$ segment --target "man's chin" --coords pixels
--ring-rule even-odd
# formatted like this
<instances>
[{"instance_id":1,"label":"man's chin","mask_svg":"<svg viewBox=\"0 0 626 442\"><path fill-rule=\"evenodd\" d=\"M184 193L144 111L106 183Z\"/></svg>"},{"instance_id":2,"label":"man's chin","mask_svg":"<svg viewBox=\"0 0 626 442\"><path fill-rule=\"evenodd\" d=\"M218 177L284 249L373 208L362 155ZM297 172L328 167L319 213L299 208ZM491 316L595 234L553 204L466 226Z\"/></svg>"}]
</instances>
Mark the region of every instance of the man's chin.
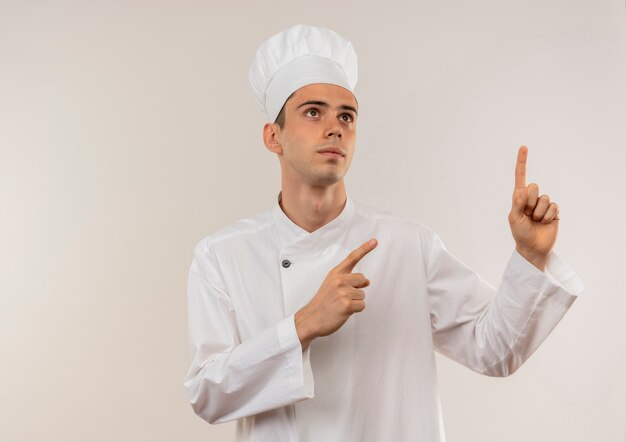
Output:
<instances>
[{"instance_id":1,"label":"man's chin","mask_svg":"<svg viewBox=\"0 0 626 442\"><path fill-rule=\"evenodd\" d=\"M325 187L332 186L337 184L343 180L343 175L326 175L322 176L317 176L312 182L313 185L317 187Z\"/></svg>"}]
</instances>

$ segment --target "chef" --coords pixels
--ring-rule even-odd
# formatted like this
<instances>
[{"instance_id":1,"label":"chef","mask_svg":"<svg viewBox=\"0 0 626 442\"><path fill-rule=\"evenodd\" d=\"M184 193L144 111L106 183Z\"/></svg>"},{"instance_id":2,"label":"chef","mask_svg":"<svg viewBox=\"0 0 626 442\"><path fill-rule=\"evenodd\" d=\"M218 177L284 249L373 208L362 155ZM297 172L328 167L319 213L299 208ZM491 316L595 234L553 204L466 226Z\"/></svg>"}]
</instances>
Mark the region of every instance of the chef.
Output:
<instances>
[{"instance_id":1,"label":"chef","mask_svg":"<svg viewBox=\"0 0 626 442\"><path fill-rule=\"evenodd\" d=\"M476 372L490 376L509 376L530 356L553 329L584 288L578 276L553 251L559 222L558 205L524 179L528 149L522 145L518 153L509 223L516 244L497 290L449 252L436 232L418 222L353 201L347 194L343 180L355 152L358 105L354 90L357 80L357 58L351 42L327 28L296 25L270 38L258 48L249 75L254 94L268 121L263 130L264 146L278 158L281 169L281 189L271 209L223 228L198 242L188 278L189 337L192 359L184 384L193 411L211 424L237 420L237 441L291 442L445 441L434 357L435 350Z\"/></svg>"}]
</instances>

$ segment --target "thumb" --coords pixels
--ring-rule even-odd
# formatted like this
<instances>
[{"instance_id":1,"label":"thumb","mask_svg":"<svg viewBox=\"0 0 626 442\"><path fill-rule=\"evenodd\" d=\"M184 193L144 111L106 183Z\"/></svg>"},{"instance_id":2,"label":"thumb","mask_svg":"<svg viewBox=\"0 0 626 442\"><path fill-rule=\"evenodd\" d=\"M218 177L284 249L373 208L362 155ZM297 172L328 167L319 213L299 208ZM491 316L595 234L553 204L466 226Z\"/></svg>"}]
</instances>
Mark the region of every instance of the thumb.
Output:
<instances>
[{"instance_id":1,"label":"thumb","mask_svg":"<svg viewBox=\"0 0 626 442\"><path fill-rule=\"evenodd\" d=\"M513 198L511 214L518 218L524 215L524 210L528 201L528 191L527 187L523 187L515 190Z\"/></svg>"}]
</instances>

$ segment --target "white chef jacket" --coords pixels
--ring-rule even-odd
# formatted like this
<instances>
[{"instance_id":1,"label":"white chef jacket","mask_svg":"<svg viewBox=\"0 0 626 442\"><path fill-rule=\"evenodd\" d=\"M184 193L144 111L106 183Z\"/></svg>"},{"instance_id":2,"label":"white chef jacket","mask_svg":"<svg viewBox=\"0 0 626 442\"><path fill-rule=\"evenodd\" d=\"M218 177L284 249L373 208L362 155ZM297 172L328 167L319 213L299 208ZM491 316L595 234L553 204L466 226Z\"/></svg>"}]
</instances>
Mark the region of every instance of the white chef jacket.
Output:
<instances>
[{"instance_id":1,"label":"white chef jacket","mask_svg":"<svg viewBox=\"0 0 626 442\"><path fill-rule=\"evenodd\" d=\"M280 193L272 209L251 218L241 220L201 240L196 246L188 281L188 309L191 364L183 386L196 414L213 424L237 419L237 441L288 442L347 442L414 441L433 442L445 440L437 385L434 349L477 372L491 376L506 376L512 373L536 350L584 288L578 276L552 251L543 273L513 250L497 290L447 251L440 237L428 227L389 212L362 205L347 198L341 213L326 225L310 233L293 223L280 208ZM295 329L294 316L317 292L327 273L353 250L372 237L378 239L378 246L363 258L352 271L362 273L372 282L366 289L366 310L355 314L335 333L315 340L303 351Z\"/></svg>"}]
</instances>

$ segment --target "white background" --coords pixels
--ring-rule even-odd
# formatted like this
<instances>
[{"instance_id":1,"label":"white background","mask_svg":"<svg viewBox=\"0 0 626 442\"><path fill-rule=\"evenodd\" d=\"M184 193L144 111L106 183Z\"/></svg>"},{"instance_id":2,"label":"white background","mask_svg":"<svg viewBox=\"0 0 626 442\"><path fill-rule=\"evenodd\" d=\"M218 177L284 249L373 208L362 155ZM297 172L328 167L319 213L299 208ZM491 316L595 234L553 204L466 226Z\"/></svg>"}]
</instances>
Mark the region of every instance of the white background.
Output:
<instances>
[{"instance_id":1,"label":"white background","mask_svg":"<svg viewBox=\"0 0 626 442\"><path fill-rule=\"evenodd\" d=\"M444 358L437 357L445 425L449 442L624 441L626 428L626 287L625 278L626 42L624 1L610 0L526 0L343 2L331 1L18 1L0 0L0 441L233 441L234 424L212 426L195 416L184 395L183 382L188 366L186 302L186 279L195 243L218 228L272 207L280 187L278 161L261 143L262 120L247 82L248 67L259 43L296 22L329 27L352 41L359 57L359 120L357 150L345 183L353 200L411 217L436 230L453 253L496 286L514 246L507 221L517 147L529 146L528 179L561 205L560 231L555 250L581 277L587 289L544 344L514 376L502 379L484 378Z\"/></svg>"}]
</instances>

